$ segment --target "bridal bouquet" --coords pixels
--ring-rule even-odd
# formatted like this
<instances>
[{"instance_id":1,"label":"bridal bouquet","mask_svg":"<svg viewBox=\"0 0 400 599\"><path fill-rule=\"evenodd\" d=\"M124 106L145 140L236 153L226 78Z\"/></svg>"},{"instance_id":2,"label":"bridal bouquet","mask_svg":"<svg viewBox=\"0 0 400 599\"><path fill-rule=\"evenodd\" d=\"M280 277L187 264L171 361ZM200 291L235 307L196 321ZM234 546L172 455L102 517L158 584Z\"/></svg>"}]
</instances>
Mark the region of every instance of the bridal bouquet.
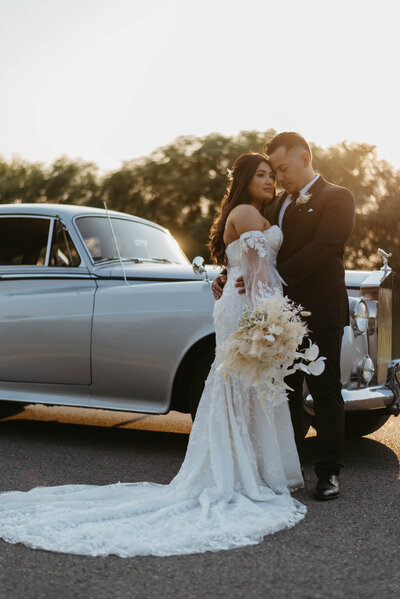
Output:
<instances>
[{"instance_id":1,"label":"bridal bouquet","mask_svg":"<svg viewBox=\"0 0 400 599\"><path fill-rule=\"evenodd\" d=\"M219 353L221 360L220 368L226 377L234 370L239 374L245 387L255 386L265 399L274 403L279 403L286 398L286 392L289 388L284 382L284 378L299 369L316 376L323 372L325 358L319 356L319 348L309 340L309 346L302 351L298 349L308 332L307 326L300 318L311 314L279 293L261 302L252 310L245 308L236 330L220 348Z\"/></svg>"}]
</instances>

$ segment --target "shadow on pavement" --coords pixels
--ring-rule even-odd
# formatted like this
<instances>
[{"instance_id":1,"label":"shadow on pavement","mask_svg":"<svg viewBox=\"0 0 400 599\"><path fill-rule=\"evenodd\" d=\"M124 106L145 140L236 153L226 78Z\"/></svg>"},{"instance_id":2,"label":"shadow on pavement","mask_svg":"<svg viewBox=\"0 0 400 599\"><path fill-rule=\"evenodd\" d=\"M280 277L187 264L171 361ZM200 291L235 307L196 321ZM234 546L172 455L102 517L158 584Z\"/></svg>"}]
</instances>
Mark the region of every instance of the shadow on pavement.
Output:
<instances>
[{"instance_id":1,"label":"shadow on pavement","mask_svg":"<svg viewBox=\"0 0 400 599\"><path fill-rule=\"evenodd\" d=\"M178 471L185 454L188 436L177 433L148 431L61 423L52 421L9 420L0 422L1 481L0 491L11 490L26 490L39 485L80 484L107 484L118 482L153 481L163 483L169 482Z\"/></svg>"}]
</instances>

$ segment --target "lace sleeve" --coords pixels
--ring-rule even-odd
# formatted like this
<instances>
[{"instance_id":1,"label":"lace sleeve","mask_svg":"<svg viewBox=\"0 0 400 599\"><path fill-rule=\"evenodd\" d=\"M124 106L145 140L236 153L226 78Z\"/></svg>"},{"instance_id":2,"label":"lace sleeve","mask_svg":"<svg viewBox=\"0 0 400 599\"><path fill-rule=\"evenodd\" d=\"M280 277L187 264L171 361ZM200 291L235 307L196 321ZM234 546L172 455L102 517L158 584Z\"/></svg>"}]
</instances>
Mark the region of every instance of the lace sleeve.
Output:
<instances>
[{"instance_id":1,"label":"lace sleeve","mask_svg":"<svg viewBox=\"0 0 400 599\"><path fill-rule=\"evenodd\" d=\"M257 230L244 232L240 237L240 241L241 269L245 285L248 304L253 307L259 302L277 292L282 293L282 280L274 264L274 254L267 240L262 232Z\"/></svg>"}]
</instances>

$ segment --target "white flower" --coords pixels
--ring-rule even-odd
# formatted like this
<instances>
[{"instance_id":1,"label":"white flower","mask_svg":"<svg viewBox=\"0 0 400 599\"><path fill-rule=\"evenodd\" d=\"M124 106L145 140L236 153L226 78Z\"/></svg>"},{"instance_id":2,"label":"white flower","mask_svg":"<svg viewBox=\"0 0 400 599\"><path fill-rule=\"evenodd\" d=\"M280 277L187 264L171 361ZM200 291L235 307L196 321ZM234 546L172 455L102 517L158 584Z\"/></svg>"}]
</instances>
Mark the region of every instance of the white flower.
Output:
<instances>
[{"instance_id":1,"label":"white flower","mask_svg":"<svg viewBox=\"0 0 400 599\"><path fill-rule=\"evenodd\" d=\"M268 331L271 335L275 335L278 336L282 333L283 329L282 327L274 324L273 324L269 327Z\"/></svg>"},{"instance_id":2,"label":"white flower","mask_svg":"<svg viewBox=\"0 0 400 599\"><path fill-rule=\"evenodd\" d=\"M234 372L240 376L245 387L254 385L260 398L275 405L287 400L286 392L289 388L284 382L284 377L300 369L310 375L319 375L324 369L323 358L318 358L319 348L308 339L308 347L302 350L298 349L308 332L307 325L301 320L300 313L303 309L278 292L257 305L253 310L249 307L243 311L238 328L218 350L218 358L222 362L220 370L226 378Z\"/></svg>"},{"instance_id":3,"label":"white flower","mask_svg":"<svg viewBox=\"0 0 400 599\"><path fill-rule=\"evenodd\" d=\"M245 341L240 341L239 344L238 348L240 353L243 355L244 355L248 352L249 348L249 344Z\"/></svg>"},{"instance_id":4,"label":"white flower","mask_svg":"<svg viewBox=\"0 0 400 599\"><path fill-rule=\"evenodd\" d=\"M293 365L293 369L296 370L301 370L307 373L307 374L311 374L311 372L308 367L309 367L309 364L307 364L307 365L302 362L298 362L294 364Z\"/></svg>"},{"instance_id":5,"label":"white flower","mask_svg":"<svg viewBox=\"0 0 400 599\"><path fill-rule=\"evenodd\" d=\"M306 204L310 199L312 195L311 193L303 193L305 194L300 194L298 198L296 200L296 206L301 206Z\"/></svg>"},{"instance_id":6,"label":"white flower","mask_svg":"<svg viewBox=\"0 0 400 599\"><path fill-rule=\"evenodd\" d=\"M318 345L314 344L309 340L309 347L304 353L304 358L308 361L312 362L316 360L317 359L319 354L319 350Z\"/></svg>"},{"instance_id":7,"label":"white flower","mask_svg":"<svg viewBox=\"0 0 400 599\"><path fill-rule=\"evenodd\" d=\"M324 371L325 367L324 360L327 358L323 357L319 357L316 361L310 362L307 366L310 373L311 374L315 376L319 376Z\"/></svg>"}]
</instances>

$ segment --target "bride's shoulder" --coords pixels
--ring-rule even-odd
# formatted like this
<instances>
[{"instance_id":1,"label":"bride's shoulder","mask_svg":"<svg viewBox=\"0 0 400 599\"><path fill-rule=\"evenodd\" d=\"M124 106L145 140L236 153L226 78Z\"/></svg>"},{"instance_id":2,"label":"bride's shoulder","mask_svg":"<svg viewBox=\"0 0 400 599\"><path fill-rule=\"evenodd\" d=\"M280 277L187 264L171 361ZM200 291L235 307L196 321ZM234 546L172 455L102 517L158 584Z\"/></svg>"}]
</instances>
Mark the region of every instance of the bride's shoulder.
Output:
<instances>
[{"instance_id":1,"label":"bride's shoulder","mask_svg":"<svg viewBox=\"0 0 400 599\"><path fill-rule=\"evenodd\" d=\"M251 204L240 204L238 205L232 209L229 215L230 217L234 217L238 215L251 215L254 217L258 216L262 219L264 218L256 207Z\"/></svg>"},{"instance_id":2,"label":"bride's shoulder","mask_svg":"<svg viewBox=\"0 0 400 599\"><path fill-rule=\"evenodd\" d=\"M249 204L241 204L232 209L229 215L228 219L235 227L238 231L243 232L244 230L257 229L263 230L268 227L269 223L255 207Z\"/></svg>"}]
</instances>

